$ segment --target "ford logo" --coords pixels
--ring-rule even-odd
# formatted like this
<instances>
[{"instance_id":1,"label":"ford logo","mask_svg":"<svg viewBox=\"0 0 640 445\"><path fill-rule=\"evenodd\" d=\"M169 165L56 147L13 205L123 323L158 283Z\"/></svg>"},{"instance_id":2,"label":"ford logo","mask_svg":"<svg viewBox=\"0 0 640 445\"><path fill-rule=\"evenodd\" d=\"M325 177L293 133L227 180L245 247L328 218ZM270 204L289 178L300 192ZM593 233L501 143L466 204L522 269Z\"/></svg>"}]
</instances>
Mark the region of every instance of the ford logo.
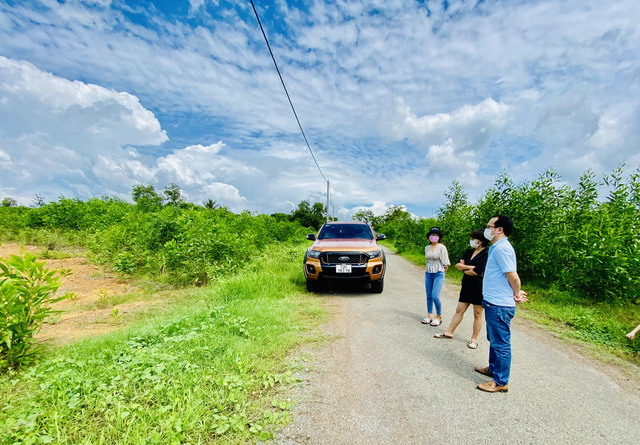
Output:
<instances>
[{"instance_id":1,"label":"ford logo","mask_svg":"<svg viewBox=\"0 0 640 445\"><path fill-rule=\"evenodd\" d=\"M338 259L343 262L347 261L349 260L349 256L340 256Z\"/></svg>"}]
</instances>

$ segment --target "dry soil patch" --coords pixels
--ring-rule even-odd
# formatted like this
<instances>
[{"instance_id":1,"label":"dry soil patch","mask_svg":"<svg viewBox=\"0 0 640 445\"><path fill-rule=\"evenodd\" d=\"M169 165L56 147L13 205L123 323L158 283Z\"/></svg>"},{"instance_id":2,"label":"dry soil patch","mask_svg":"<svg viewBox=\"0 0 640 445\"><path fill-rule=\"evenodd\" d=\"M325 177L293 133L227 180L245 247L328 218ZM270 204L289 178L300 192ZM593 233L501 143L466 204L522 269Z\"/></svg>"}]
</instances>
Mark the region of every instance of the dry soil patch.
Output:
<instances>
[{"instance_id":1,"label":"dry soil patch","mask_svg":"<svg viewBox=\"0 0 640 445\"><path fill-rule=\"evenodd\" d=\"M50 270L60 270L67 269L71 272L60 279L61 285L56 295L61 295L67 292L72 292L76 297L53 304L53 309L60 312L45 323L37 337L39 341L45 341L57 344L61 344L89 336L108 332L119 328L122 323L116 323L111 314L114 309L118 309L119 314L129 313L145 306L146 302L138 301L111 306L100 304L100 300L135 293L141 292L129 282L99 266L90 263L87 258L78 256L64 259L41 259ZM28 245L24 246L14 243L3 243L0 247L0 258L7 258L11 255L22 255L26 252L37 255L40 249L36 246Z\"/></svg>"}]
</instances>

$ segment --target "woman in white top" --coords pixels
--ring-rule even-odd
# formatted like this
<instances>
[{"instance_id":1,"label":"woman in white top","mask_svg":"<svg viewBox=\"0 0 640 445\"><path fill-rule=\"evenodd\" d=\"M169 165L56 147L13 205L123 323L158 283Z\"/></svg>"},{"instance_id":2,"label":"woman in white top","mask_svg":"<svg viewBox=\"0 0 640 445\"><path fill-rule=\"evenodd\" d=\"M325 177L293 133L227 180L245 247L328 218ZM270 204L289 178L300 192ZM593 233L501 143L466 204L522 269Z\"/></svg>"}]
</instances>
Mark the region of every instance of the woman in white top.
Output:
<instances>
[{"instance_id":1,"label":"woman in white top","mask_svg":"<svg viewBox=\"0 0 640 445\"><path fill-rule=\"evenodd\" d=\"M429 324L432 326L439 326L442 321L440 295L441 290L443 286L445 274L450 262L447 249L440 241L442 237L442 233L439 227L432 227L428 234L430 244L425 247L426 268L425 271L425 282L427 301L428 316L422 320L422 324ZM436 317L433 317L433 307L435 303Z\"/></svg>"}]
</instances>

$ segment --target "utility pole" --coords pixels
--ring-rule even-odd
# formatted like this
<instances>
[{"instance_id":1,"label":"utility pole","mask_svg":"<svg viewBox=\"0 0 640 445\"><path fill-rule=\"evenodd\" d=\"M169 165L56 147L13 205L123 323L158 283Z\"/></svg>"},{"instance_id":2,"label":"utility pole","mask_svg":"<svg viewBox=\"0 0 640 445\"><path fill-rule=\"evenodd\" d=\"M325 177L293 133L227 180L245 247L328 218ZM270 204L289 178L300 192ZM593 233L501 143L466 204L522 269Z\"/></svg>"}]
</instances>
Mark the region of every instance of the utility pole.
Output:
<instances>
[{"instance_id":1,"label":"utility pole","mask_svg":"<svg viewBox=\"0 0 640 445\"><path fill-rule=\"evenodd\" d=\"M326 222L329 222L329 210L330 192L330 184L328 179L327 182L327 197L326 218Z\"/></svg>"}]
</instances>

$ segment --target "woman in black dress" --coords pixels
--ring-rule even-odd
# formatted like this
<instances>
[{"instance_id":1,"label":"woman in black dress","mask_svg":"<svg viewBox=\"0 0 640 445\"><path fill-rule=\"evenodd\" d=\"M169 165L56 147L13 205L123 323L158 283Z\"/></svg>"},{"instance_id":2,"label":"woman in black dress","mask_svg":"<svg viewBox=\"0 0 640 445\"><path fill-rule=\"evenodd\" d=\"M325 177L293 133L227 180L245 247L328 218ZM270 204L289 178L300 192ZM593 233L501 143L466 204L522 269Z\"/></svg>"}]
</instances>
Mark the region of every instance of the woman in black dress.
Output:
<instances>
[{"instance_id":1,"label":"woman in black dress","mask_svg":"<svg viewBox=\"0 0 640 445\"><path fill-rule=\"evenodd\" d=\"M468 348L475 349L478 347L478 336L482 327L482 317L483 313L482 298L482 280L488 256L488 251L486 247L488 243L481 230L475 230L470 235L470 245L472 248L467 250L455 267L464 273L459 300L454 316L447 330L434 336L441 339L448 338L453 338L453 333L463 319L464 314L470 305L473 305L474 315L473 331L471 339L468 344Z\"/></svg>"}]
</instances>

